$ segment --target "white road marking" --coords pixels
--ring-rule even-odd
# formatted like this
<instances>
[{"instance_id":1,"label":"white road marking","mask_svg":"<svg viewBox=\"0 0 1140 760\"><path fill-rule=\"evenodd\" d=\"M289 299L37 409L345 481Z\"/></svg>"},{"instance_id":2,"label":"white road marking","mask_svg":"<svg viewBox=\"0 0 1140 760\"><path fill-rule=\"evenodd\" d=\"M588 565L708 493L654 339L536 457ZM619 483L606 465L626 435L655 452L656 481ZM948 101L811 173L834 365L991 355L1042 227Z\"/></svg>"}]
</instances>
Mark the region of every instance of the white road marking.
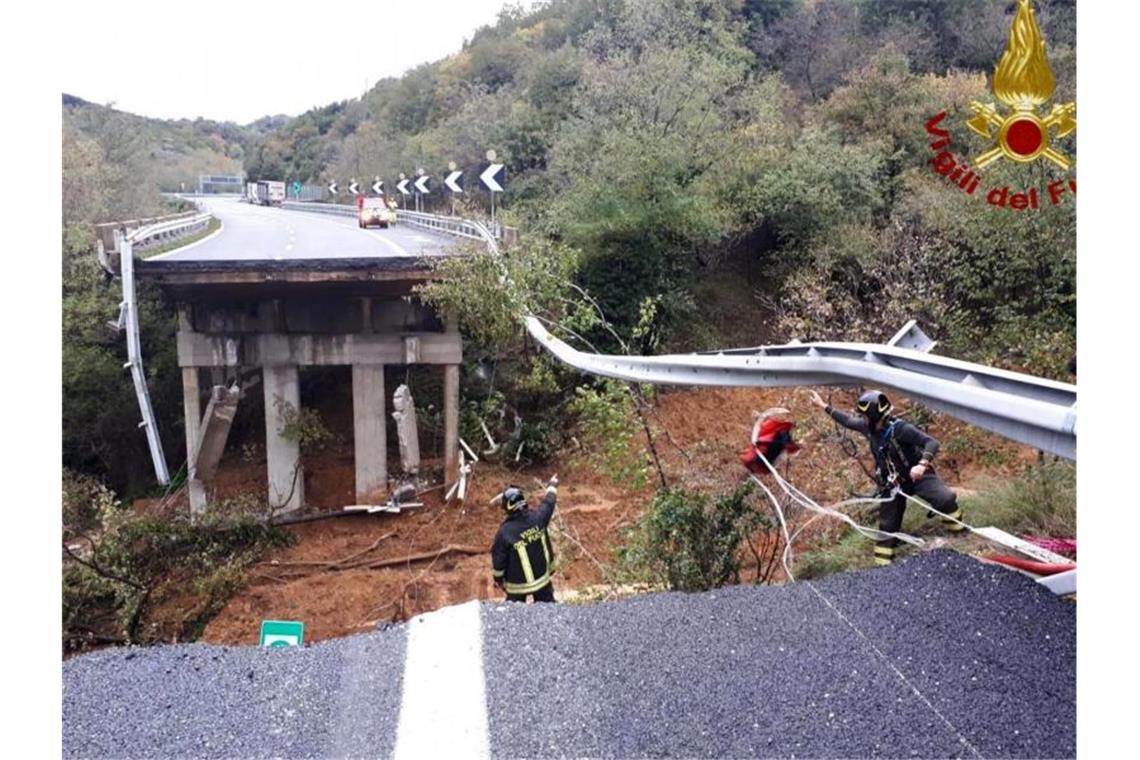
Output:
<instances>
[{"instance_id":1,"label":"white road marking","mask_svg":"<svg viewBox=\"0 0 1140 760\"><path fill-rule=\"evenodd\" d=\"M199 240L182 247L147 259L149 261L161 259L186 251L203 244L211 240L215 237L223 232L225 225L219 219L219 228L209 235Z\"/></svg>"},{"instance_id":2,"label":"white road marking","mask_svg":"<svg viewBox=\"0 0 1140 760\"><path fill-rule=\"evenodd\" d=\"M480 605L477 600L415 617L409 622L402 699L394 755L399 760L410 758L490 758L481 637Z\"/></svg>"},{"instance_id":3,"label":"white road marking","mask_svg":"<svg viewBox=\"0 0 1140 760\"><path fill-rule=\"evenodd\" d=\"M381 234L372 234L368 228L358 228L358 231L368 235L374 239L377 239L394 250L398 256L409 256L410 254L403 247Z\"/></svg>"},{"instance_id":4,"label":"white road marking","mask_svg":"<svg viewBox=\"0 0 1140 760\"><path fill-rule=\"evenodd\" d=\"M356 226L350 227L349 224L340 222L333 219L322 218L318 215L310 221L332 224L341 228L354 229L359 232L366 234L373 240L378 240L393 250L398 256L412 256L409 252L401 246L383 235L373 234L369 229ZM309 213L307 212L294 212L297 213Z\"/></svg>"},{"instance_id":5,"label":"white road marking","mask_svg":"<svg viewBox=\"0 0 1140 760\"><path fill-rule=\"evenodd\" d=\"M809 581L806 581L806 585L845 623L866 643L875 654L952 732L958 736L959 742L970 750L975 757L982 758L982 754L955 725L950 722L902 672L876 645L823 594Z\"/></svg>"}]
</instances>

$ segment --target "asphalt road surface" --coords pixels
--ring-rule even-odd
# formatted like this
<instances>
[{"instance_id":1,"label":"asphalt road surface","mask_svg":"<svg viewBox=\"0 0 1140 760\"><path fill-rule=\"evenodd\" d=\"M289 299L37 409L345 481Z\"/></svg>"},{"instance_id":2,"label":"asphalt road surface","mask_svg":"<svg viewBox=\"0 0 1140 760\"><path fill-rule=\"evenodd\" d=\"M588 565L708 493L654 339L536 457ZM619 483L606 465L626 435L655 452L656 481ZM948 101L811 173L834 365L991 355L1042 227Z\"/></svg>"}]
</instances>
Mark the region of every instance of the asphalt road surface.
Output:
<instances>
[{"instance_id":1,"label":"asphalt road surface","mask_svg":"<svg viewBox=\"0 0 1140 760\"><path fill-rule=\"evenodd\" d=\"M1021 575L947 551L935 551L883 568L775 588L742 586L701 594L662 593L595 605L510 605L471 602L374 633L287 650L187 645L103 651L64 662L64 757L342 757L346 756L643 757L1075 757L1075 606Z\"/></svg>"},{"instance_id":2,"label":"asphalt road surface","mask_svg":"<svg viewBox=\"0 0 1140 760\"><path fill-rule=\"evenodd\" d=\"M280 208L255 205L228 198L202 200L203 207L215 215L223 224L219 233L172 253L156 256L153 260L174 261L264 260L296 260L330 258L378 258L439 255L455 244L456 239L407 224L397 224L386 229L378 228L359 229L356 217L287 210Z\"/></svg>"}]
</instances>

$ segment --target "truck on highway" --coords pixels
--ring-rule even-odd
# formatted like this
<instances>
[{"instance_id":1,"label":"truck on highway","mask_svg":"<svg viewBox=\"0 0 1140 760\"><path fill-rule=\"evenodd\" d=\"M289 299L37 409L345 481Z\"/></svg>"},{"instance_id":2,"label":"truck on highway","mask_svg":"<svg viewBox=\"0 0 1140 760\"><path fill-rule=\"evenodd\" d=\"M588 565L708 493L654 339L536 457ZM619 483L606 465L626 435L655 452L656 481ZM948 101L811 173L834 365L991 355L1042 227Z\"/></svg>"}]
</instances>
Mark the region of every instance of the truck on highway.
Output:
<instances>
[{"instance_id":1,"label":"truck on highway","mask_svg":"<svg viewBox=\"0 0 1140 760\"><path fill-rule=\"evenodd\" d=\"M281 205L284 201L286 197L285 183L282 181L260 181L257 183L258 201L261 205Z\"/></svg>"},{"instance_id":2,"label":"truck on highway","mask_svg":"<svg viewBox=\"0 0 1140 760\"><path fill-rule=\"evenodd\" d=\"M246 185L246 189L244 197L244 201L251 203L258 203L258 194L257 190L258 186L256 182L248 182Z\"/></svg>"}]
</instances>

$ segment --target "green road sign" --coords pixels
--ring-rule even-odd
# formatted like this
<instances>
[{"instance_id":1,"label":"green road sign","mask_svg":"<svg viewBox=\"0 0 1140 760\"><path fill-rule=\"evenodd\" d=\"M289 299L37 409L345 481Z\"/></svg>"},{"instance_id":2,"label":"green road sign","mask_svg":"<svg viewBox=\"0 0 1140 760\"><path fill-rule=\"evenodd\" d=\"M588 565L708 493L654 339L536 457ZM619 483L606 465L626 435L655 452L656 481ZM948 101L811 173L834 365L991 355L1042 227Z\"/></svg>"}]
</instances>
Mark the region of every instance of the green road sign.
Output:
<instances>
[{"instance_id":1,"label":"green road sign","mask_svg":"<svg viewBox=\"0 0 1140 760\"><path fill-rule=\"evenodd\" d=\"M302 189L302 185L299 181L295 181L292 186L294 195L299 197Z\"/></svg>"},{"instance_id":2,"label":"green road sign","mask_svg":"<svg viewBox=\"0 0 1140 760\"><path fill-rule=\"evenodd\" d=\"M298 621L286 621L264 620L261 625L260 640L260 646L274 647L293 646L300 646L303 640L304 624Z\"/></svg>"}]
</instances>

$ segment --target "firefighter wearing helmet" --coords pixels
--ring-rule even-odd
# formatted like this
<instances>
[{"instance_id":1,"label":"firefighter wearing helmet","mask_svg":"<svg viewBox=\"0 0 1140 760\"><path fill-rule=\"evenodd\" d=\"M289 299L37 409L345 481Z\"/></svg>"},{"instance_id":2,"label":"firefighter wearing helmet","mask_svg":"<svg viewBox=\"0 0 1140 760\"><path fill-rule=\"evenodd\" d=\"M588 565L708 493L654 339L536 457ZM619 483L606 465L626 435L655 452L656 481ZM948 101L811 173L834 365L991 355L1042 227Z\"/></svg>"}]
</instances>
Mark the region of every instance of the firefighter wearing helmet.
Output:
<instances>
[{"instance_id":1,"label":"firefighter wearing helmet","mask_svg":"<svg viewBox=\"0 0 1140 760\"><path fill-rule=\"evenodd\" d=\"M893 407L886 395L878 390L868 390L859 397L856 404L857 415L849 415L832 408L815 391L811 391L812 403L822 409L840 425L863 434L867 437L875 462L877 475L885 496L898 487L904 493L921 499L942 515L942 522L949 531L957 533L965 529L955 493L936 474L932 462L939 449L939 442L915 426L891 415ZM896 493L895 498L881 505L879 530L894 533L901 529L907 501L901 493ZM874 552L877 564L888 565L893 562L899 540L891 538L877 542Z\"/></svg>"},{"instance_id":2,"label":"firefighter wearing helmet","mask_svg":"<svg viewBox=\"0 0 1140 760\"><path fill-rule=\"evenodd\" d=\"M529 507L520 488L508 485L496 499L506 514L495 536L491 551L493 579L496 586L505 591L507 601L525 601L529 595L537 602L555 602L551 578L554 553L548 533L548 527L554 513L558 480L556 475L549 480L542 503L535 510Z\"/></svg>"}]
</instances>

